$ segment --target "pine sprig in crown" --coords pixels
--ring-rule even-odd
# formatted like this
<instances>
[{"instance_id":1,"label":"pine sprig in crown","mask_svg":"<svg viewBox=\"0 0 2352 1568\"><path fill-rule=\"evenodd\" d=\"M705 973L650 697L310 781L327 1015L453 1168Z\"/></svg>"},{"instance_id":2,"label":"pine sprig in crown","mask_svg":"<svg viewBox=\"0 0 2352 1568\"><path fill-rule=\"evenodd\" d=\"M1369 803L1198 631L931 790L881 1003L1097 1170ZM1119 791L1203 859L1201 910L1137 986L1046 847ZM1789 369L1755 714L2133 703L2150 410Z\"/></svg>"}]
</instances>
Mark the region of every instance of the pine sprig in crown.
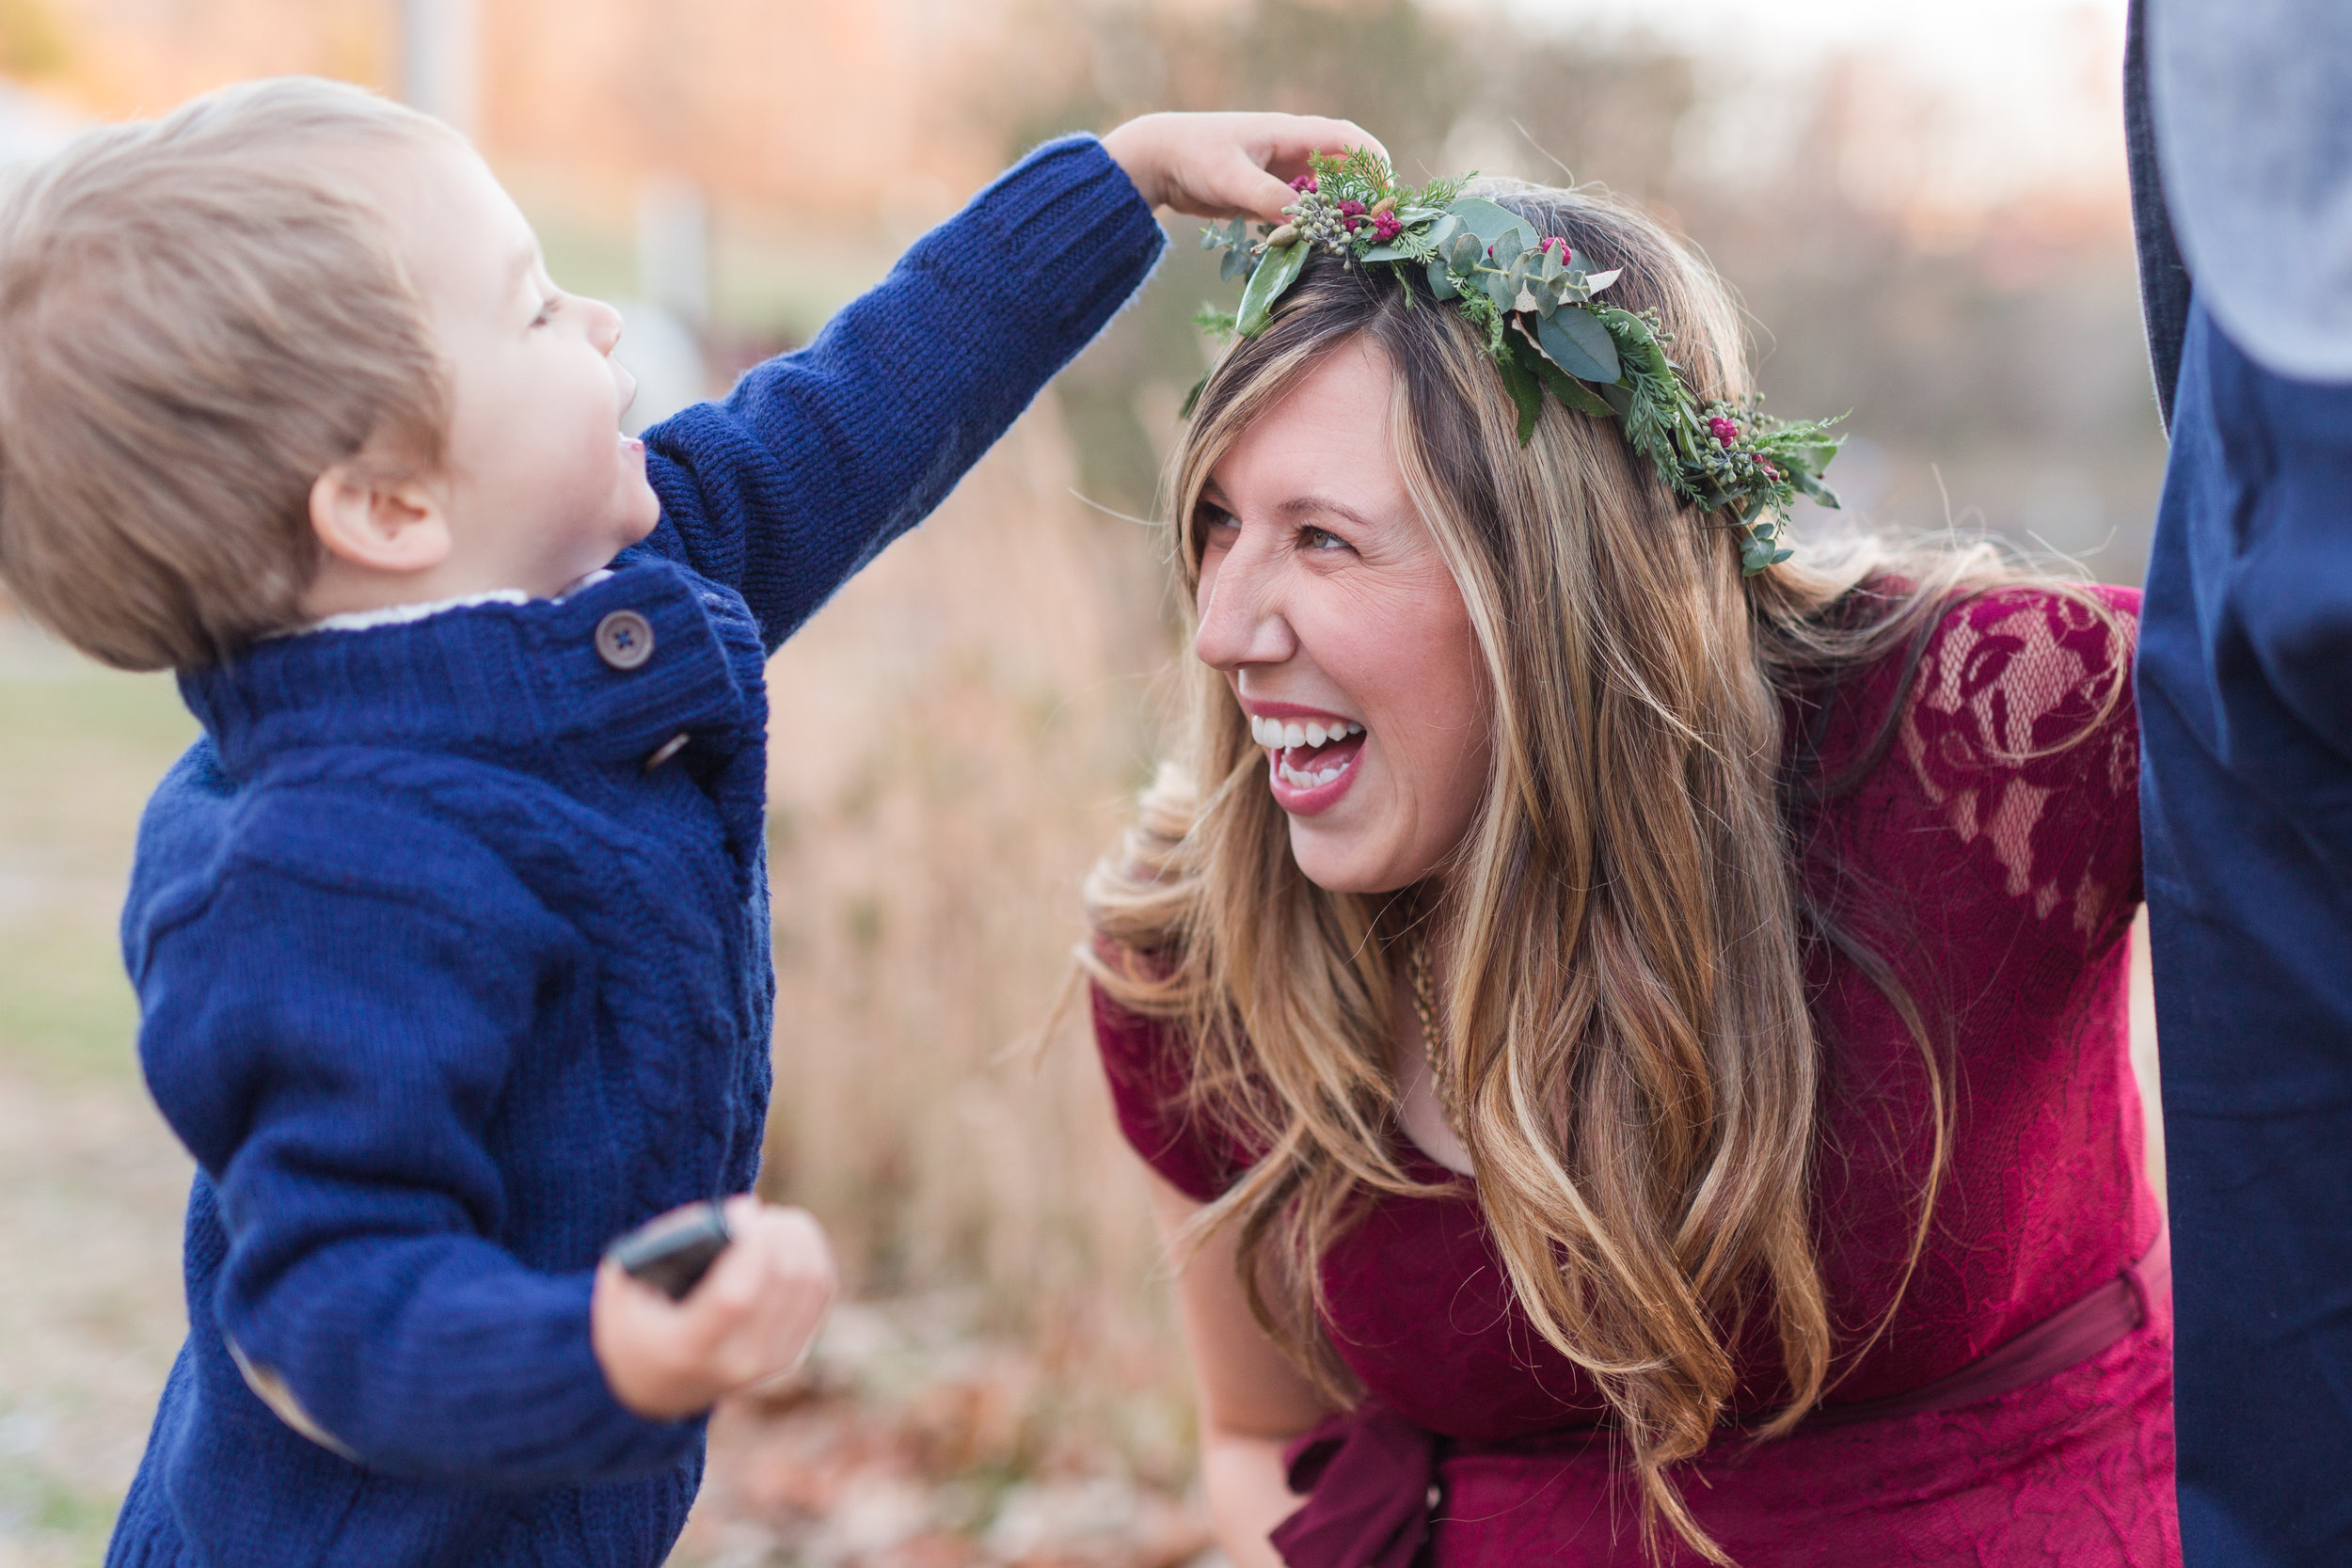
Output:
<instances>
[{"instance_id":1,"label":"pine sprig in crown","mask_svg":"<svg viewBox=\"0 0 2352 1568\"><path fill-rule=\"evenodd\" d=\"M1518 412L1518 441L1530 441L1546 390L1572 411L1618 420L1626 438L1682 499L1731 516L1741 535L1743 573L1752 577L1790 557L1783 537L1788 513L1800 494L1832 508L1839 503L1820 477L1843 441L1825 421L1784 421L1763 415L1756 404L1699 403L1666 353L1671 338L1652 311L1632 312L1597 299L1618 277L1617 270L1592 272L1564 239L1531 234L1526 221L1492 201L1462 195L1468 177L1400 188L1383 159L1360 148L1335 158L1316 154L1280 224L1252 242L1245 218L1203 230L1202 249L1224 249L1222 276L1248 277L1237 313L1203 311L1198 324L1214 332L1253 337L1270 325L1273 308L1318 249L1354 265L1391 267L1402 281L1419 268L1435 298L1454 305L1481 333Z\"/></svg>"}]
</instances>

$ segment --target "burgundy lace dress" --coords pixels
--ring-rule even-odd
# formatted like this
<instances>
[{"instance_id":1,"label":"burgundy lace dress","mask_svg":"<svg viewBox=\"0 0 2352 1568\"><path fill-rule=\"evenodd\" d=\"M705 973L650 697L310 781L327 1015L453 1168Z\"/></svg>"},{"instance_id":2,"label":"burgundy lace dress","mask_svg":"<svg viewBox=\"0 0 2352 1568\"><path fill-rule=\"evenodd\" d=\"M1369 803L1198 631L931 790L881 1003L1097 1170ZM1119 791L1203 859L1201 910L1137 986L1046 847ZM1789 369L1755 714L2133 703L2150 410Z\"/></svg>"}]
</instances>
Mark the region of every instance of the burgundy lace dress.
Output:
<instances>
[{"instance_id":1,"label":"burgundy lace dress","mask_svg":"<svg viewBox=\"0 0 2352 1568\"><path fill-rule=\"evenodd\" d=\"M2127 1053L2127 929L2140 897L2136 723L2128 686L2104 721L2097 706L2127 652L2079 604L2020 589L1966 603L1935 629L1884 754L1810 823L1805 872L1814 889L1948 1026L1956 1102L1951 1166L1923 1258L1884 1334L1861 1348L1896 1291L1930 1150L1927 1076L1911 1039L1882 994L1846 961L1823 953L1810 974L1828 1068L1815 1203L1819 1255L1843 1354L1827 1407L1785 1439L1753 1444L1733 1428L1678 1477L1694 1514L1743 1568L1790 1564L2169 1568L2176 1562L2169 1299L2157 1204L2144 1175L2140 1106ZM1332 1343L1364 1386L1365 1402L1294 1448L1292 1481L1310 1499L1276 1540L1299 1568L1455 1568L1641 1562L1638 1496L1617 1463L1592 1384L1540 1338L1512 1299L1471 1185L1423 1158L1398 1133L1404 1159L1447 1196L1380 1199L1324 1260ZM1096 1029L1123 1131L1153 1169L1198 1200L1223 1192L1248 1158L1209 1117L1184 1111L1183 1040L1097 998ZM1897 657L1798 716L1829 777L1859 762L1902 683ZM1741 1335L1740 1419L1771 1411L1784 1386L1772 1337L1754 1323ZM2109 604L2136 614L2136 594L2103 589ZM1677 1568L1702 1560L1668 1540Z\"/></svg>"}]
</instances>

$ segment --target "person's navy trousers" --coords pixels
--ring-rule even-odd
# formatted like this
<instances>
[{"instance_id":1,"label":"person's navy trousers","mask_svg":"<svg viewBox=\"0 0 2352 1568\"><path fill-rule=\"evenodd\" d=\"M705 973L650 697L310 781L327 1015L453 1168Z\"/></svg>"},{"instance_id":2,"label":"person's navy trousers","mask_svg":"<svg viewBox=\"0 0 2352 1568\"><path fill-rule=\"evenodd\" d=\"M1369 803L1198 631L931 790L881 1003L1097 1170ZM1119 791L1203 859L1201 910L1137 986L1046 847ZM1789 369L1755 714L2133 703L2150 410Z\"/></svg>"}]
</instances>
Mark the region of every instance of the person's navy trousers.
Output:
<instances>
[{"instance_id":1,"label":"person's navy trousers","mask_svg":"<svg viewBox=\"0 0 2352 1568\"><path fill-rule=\"evenodd\" d=\"M2177 1296L2176 1374L2182 1529L2187 1568L2338 1568L2352 1563L2352 386L2298 383L2262 369L2192 303L2172 392L2172 443L2146 594L2138 673L2146 881L2152 921Z\"/></svg>"}]
</instances>

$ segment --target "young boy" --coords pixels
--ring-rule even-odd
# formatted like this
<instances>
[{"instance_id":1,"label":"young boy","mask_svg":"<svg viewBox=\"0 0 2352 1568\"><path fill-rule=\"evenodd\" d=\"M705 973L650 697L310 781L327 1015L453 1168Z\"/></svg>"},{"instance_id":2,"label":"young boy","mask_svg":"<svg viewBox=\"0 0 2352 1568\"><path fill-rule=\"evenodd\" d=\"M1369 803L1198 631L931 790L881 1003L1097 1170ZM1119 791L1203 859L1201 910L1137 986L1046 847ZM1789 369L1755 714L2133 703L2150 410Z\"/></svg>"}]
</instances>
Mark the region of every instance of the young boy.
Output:
<instances>
[{"instance_id":1,"label":"young boy","mask_svg":"<svg viewBox=\"0 0 2352 1568\"><path fill-rule=\"evenodd\" d=\"M92 656L127 668L173 667L206 735L162 782L145 816L123 931L151 1091L199 1164L186 1224L190 1328L108 1557L121 1564L642 1564L663 1560L697 1487L707 1407L799 1359L834 1288L824 1237L805 1215L731 1199L735 1244L679 1304L597 1262L613 1236L675 1206L751 1185L768 1093L771 989L763 847L764 660L860 563L923 516L1145 277L1163 245L1152 206L1275 218L1309 150L1366 140L1345 124L1270 116L1160 116L1041 147L923 242L810 344L633 442L616 433L630 384L612 361L616 314L551 284L527 223L468 145L434 122L346 87L288 80L215 93L162 121L97 133L29 173L0 213L0 572L21 606Z\"/></svg>"}]
</instances>

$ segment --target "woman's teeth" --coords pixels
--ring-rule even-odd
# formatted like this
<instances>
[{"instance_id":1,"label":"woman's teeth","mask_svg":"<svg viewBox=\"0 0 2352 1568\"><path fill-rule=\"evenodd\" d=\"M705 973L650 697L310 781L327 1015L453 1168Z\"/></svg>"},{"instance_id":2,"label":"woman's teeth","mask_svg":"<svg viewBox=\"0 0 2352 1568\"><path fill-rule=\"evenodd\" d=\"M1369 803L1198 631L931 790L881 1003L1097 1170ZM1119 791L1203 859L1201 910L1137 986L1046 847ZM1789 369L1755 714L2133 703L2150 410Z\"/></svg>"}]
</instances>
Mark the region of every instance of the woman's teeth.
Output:
<instances>
[{"instance_id":1,"label":"woman's teeth","mask_svg":"<svg viewBox=\"0 0 2352 1568\"><path fill-rule=\"evenodd\" d=\"M1364 733L1363 725L1335 719L1327 723L1317 721L1303 722L1253 716L1249 720L1252 738L1260 746L1278 749L1319 746Z\"/></svg>"},{"instance_id":2,"label":"woman's teeth","mask_svg":"<svg viewBox=\"0 0 2352 1568\"><path fill-rule=\"evenodd\" d=\"M1332 783L1344 774L1355 759L1353 752L1342 756L1331 766L1316 768L1306 752L1365 734L1363 725L1343 720L1304 721L1252 716L1249 721L1253 741L1276 752L1275 767L1279 779L1295 789L1307 789ZM1294 759L1307 766L1294 766Z\"/></svg>"}]
</instances>

